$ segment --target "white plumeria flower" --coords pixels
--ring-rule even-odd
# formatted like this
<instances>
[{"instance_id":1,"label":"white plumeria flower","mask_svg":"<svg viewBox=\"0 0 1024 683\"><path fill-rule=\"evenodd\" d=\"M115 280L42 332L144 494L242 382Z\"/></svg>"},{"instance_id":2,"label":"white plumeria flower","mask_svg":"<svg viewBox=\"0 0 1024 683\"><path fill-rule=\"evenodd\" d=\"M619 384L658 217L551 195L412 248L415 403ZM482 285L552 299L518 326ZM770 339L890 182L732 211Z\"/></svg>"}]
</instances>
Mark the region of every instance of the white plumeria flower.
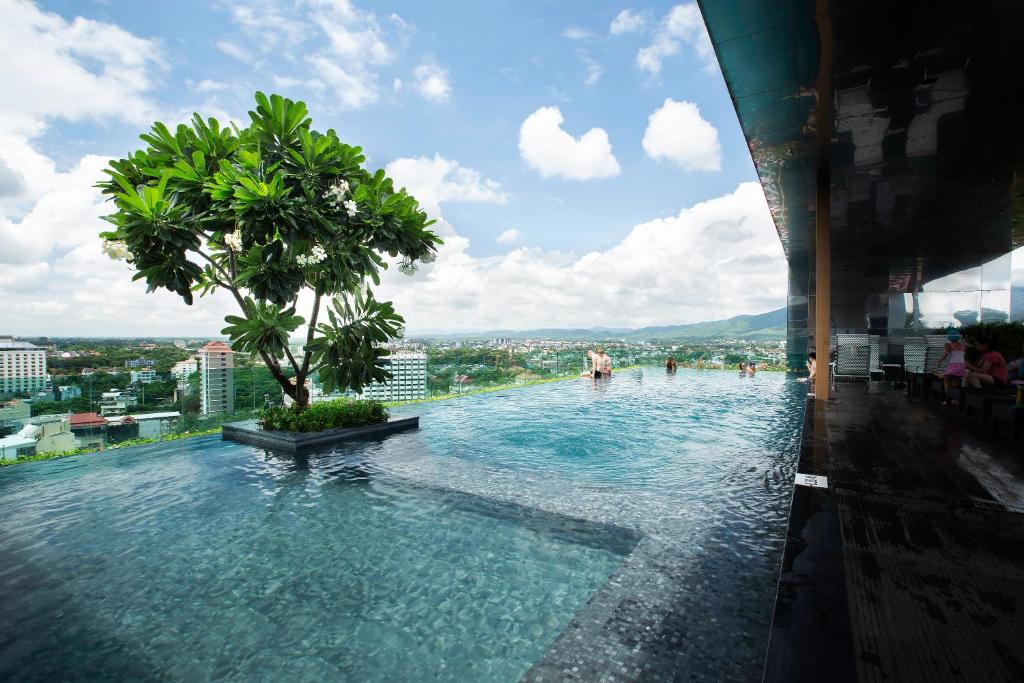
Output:
<instances>
[{"instance_id":1,"label":"white plumeria flower","mask_svg":"<svg viewBox=\"0 0 1024 683\"><path fill-rule=\"evenodd\" d=\"M125 242L118 240L105 240L103 246L103 251L108 257L114 260L122 260L126 259L129 253Z\"/></svg>"},{"instance_id":2,"label":"white plumeria flower","mask_svg":"<svg viewBox=\"0 0 1024 683\"><path fill-rule=\"evenodd\" d=\"M232 233L226 234L224 237L224 245L231 251L236 252L241 252L242 248L242 236L240 228L238 228Z\"/></svg>"},{"instance_id":3,"label":"white plumeria flower","mask_svg":"<svg viewBox=\"0 0 1024 683\"><path fill-rule=\"evenodd\" d=\"M352 200L347 200L344 204L345 209L347 212L350 218L354 217L358 212L358 208L356 202Z\"/></svg>"},{"instance_id":4,"label":"white plumeria flower","mask_svg":"<svg viewBox=\"0 0 1024 683\"><path fill-rule=\"evenodd\" d=\"M313 247L309 254L303 254L296 257L296 261L301 267L306 267L318 264L324 261L327 256L326 251L319 245Z\"/></svg>"}]
</instances>

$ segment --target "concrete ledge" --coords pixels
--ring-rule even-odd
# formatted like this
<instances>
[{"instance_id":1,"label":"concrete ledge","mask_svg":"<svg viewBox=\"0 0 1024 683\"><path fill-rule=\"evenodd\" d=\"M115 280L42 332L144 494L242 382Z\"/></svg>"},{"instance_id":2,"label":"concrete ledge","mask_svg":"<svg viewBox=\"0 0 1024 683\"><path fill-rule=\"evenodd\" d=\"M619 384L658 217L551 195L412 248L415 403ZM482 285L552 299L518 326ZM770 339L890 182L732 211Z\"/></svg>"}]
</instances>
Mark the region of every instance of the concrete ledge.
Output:
<instances>
[{"instance_id":1,"label":"concrete ledge","mask_svg":"<svg viewBox=\"0 0 1024 683\"><path fill-rule=\"evenodd\" d=\"M255 421L249 421L223 425L222 438L253 446L291 454L303 453L324 448L343 441L378 438L397 432L418 428L419 416L408 418L392 419L387 422L359 427L342 427L316 432L301 432L266 430L260 429Z\"/></svg>"}]
</instances>

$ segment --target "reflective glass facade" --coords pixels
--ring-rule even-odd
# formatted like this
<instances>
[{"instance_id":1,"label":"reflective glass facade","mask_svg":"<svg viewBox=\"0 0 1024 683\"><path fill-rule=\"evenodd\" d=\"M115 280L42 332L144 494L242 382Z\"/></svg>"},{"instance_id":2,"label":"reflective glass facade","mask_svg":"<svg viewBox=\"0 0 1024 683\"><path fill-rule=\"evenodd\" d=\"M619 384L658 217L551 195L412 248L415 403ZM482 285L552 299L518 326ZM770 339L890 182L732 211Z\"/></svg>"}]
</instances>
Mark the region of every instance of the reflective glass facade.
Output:
<instances>
[{"instance_id":1,"label":"reflective glass facade","mask_svg":"<svg viewBox=\"0 0 1024 683\"><path fill-rule=\"evenodd\" d=\"M825 151L831 198L831 331L876 334L898 347L901 337L979 322L1024 320L1024 52L1018 47L1024 26L1022 4L993 0L968 3L944 1L891 3L877 0L785 1L702 0L701 8L789 261L789 354L791 366L802 366L814 328L815 207L820 97L830 98L833 130ZM832 54L830 93L816 90L823 40Z\"/></svg>"}]
</instances>

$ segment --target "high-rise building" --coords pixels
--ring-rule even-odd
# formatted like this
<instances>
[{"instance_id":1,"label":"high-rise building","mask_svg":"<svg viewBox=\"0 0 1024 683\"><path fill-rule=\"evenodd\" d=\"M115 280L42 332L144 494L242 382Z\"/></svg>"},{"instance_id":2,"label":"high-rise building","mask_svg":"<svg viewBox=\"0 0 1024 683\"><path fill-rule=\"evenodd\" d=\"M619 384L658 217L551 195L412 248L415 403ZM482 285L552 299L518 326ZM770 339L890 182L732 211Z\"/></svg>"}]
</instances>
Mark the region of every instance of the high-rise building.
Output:
<instances>
[{"instance_id":1,"label":"high-rise building","mask_svg":"<svg viewBox=\"0 0 1024 683\"><path fill-rule=\"evenodd\" d=\"M234 412L233 365L233 352L229 345L223 342L210 342L198 350L200 373L201 412L205 415Z\"/></svg>"},{"instance_id":2,"label":"high-rise building","mask_svg":"<svg viewBox=\"0 0 1024 683\"><path fill-rule=\"evenodd\" d=\"M399 352L386 357L385 362L387 369L392 373L392 378L383 384L375 382L364 388L363 393L359 395L352 393L348 395L383 401L402 401L426 398L426 355L422 353L405 353Z\"/></svg>"},{"instance_id":3,"label":"high-rise building","mask_svg":"<svg viewBox=\"0 0 1024 683\"><path fill-rule=\"evenodd\" d=\"M45 350L27 342L17 341L12 336L0 336L0 394L34 393L44 388L46 384L46 359Z\"/></svg>"}]
</instances>

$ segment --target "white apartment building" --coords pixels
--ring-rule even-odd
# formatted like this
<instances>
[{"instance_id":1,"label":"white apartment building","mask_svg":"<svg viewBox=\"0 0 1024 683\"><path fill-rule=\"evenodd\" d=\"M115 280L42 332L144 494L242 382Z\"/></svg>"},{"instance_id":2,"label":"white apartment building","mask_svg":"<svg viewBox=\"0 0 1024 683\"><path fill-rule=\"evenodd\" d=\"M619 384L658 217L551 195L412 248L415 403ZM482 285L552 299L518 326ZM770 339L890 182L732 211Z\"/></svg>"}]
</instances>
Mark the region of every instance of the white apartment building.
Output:
<instances>
[{"instance_id":1,"label":"white apartment building","mask_svg":"<svg viewBox=\"0 0 1024 683\"><path fill-rule=\"evenodd\" d=\"M171 369L172 375L177 379L179 383L186 382L191 375L199 372L199 359L194 357L189 359L175 363Z\"/></svg>"},{"instance_id":2,"label":"white apartment building","mask_svg":"<svg viewBox=\"0 0 1024 683\"><path fill-rule=\"evenodd\" d=\"M0 394L35 393L45 387L47 370L45 350L27 342L17 341L11 336L0 336Z\"/></svg>"},{"instance_id":3,"label":"white apartment building","mask_svg":"<svg viewBox=\"0 0 1024 683\"><path fill-rule=\"evenodd\" d=\"M234 412L233 357L234 353L228 344L221 342L211 342L199 349L198 353L200 370L201 413L205 415Z\"/></svg>"},{"instance_id":4,"label":"white apartment building","mask_svg":"<svg viewBox=\"0 0 1024 683\"><path fill-rule=\"evenodd\" d=\"M400 352L392 354L384 359L393 378L384 384L375 382L364 388L361 395L350 392L349 396L386 401L401 401L421 399L426 397L426 370L427 358L425 353Z\"/></svg>"}]
</instances>

